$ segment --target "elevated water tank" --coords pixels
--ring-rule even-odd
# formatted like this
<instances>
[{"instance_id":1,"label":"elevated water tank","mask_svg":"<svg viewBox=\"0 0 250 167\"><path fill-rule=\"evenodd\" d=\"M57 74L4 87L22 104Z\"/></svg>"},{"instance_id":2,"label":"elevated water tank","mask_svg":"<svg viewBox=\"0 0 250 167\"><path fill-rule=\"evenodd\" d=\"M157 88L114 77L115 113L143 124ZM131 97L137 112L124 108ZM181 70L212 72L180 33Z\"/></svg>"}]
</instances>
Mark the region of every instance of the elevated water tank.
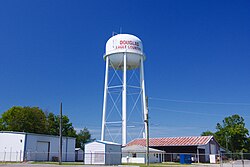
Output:
<instances>
[{"instance_id":1,"label":"elevated water tank","mask_svg":"<svg viewBox=\"0 0 250 167\"><path fill-rule=\"evenodd\" d=\"M112 37L107 41L106 46L106 52L104 56L105 61L107 56L108 56L110 61L111 66L116 69L121 69L123 68L124 54L126 54L127 60L127 69L132 69L137 68L141 65L139 64L142 56L144 61L145 57L143 53L143 48L142 41L137 37L133 35L127 34L119 34Z\"/></svg>"}]
</instances>

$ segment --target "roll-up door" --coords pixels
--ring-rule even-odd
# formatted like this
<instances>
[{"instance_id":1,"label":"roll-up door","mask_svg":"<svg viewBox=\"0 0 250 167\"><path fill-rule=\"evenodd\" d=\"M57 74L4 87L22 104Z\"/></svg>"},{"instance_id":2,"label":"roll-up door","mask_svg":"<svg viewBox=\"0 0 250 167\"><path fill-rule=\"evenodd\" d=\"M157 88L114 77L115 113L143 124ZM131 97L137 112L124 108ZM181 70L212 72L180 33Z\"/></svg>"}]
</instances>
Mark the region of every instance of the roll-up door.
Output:
<instances>
[{"instance_id":1,"label":"roll-up door","mask_svg":"<svg viewBox=\"0 0 250 167\"><path fill-rule=\"evenodd\" d=\"M50 148L48 147L50 147L50 143L49 142L41 141L37 141L36 150L36 161L49 161L49 152Z\"/></svg>"}]
</instances>

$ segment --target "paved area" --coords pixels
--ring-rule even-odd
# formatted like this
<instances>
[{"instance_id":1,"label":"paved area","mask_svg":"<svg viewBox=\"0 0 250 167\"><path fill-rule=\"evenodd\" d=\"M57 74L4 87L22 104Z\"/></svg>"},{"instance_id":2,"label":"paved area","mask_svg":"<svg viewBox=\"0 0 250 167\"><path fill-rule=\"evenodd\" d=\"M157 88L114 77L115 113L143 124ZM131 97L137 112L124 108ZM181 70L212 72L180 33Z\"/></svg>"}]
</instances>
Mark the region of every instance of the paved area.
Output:
<instances>
[{"instance_id":1,"label":"paved area","mask_svg":"<svg viewBox=\"0 0 250 167\"><path fill-rule=\"evenodd\" d=\"M23 163L12 163L6 164L2 163L2 165L0 162L0 167L60 167L58 166L63 167L76 167L74 166L79 167L116 167L114 166L107 166L101 165L103 166L98 165L100 166L96 165L78 165L80 164L72 165L66 165L50 164L39 164ZM132 167L136 167L134 166L129 166Z\"/></svg>"},{"instance_id":2,"label":"paved area","mask_svg":"<svg viewBox=\"0 0 250 167\"><path fill-rule=\"evenodd\" d=\"M250 167L250 160L244 160L244 165L243 162L240 160L237 161L220 164L201 164L183 165L170 165L172 164L161 165L161 167L180 167L184 166L182 167ZM22 163L16 163L8 164L0 163L0 167L58 167L59 165L57 164L40 164ZM82 165L78 164L74 165L69 165L70 164L66 165L60 165L62 167L73 167L77 166L90 167L114 167L116 166L112 166L96 165ZM140 166L132 166L120 165L116 167L138 167ZM152 163L151 165L153 166Z\"/></svg>"},{"instance_id":3,"label":"paved area","mask_svg":"<svg viewBox=\"0 0 250 167\"><path fill-rule=\"evenodd\" d=\"M59 167L58 163L57 165L55 164L37 164L21 163L20 164L18 163L16 164L0 164L0 167ZM78 167L76 166L82 167L80 166L89 167L107 167L105 166L96 166L80 165L60 165L60 167L76 167L74 166ZM112 167L114 167L113 165Z\"/></svg>"}]
</instances>

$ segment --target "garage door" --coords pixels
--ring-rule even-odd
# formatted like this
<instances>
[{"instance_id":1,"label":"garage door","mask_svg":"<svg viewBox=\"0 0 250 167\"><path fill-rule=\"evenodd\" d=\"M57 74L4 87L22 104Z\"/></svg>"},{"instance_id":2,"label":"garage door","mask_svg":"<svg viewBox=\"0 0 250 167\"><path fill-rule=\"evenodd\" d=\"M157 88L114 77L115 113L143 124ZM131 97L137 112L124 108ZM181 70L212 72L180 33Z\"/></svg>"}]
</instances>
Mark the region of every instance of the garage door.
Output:
<instances>
[{"instance_id":1,"label":"garage door","mask_svg":"<svg viewBox=\"0 0 250 167\"><path fill-rule=\"evenodd\" d=\"M39 141L38 140L36 147L36 161L49 161L49 150L50 144L49 142Z\"/></svg>"}]
</instances>

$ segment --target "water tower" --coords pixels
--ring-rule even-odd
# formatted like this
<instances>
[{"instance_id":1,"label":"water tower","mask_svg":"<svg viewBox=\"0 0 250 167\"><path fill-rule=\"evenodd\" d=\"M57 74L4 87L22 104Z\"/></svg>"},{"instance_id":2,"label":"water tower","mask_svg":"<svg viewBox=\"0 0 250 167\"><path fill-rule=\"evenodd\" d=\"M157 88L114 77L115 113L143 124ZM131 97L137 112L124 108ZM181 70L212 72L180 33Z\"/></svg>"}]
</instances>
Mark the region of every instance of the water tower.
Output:
<instances>
[{"instance_id":1,"label":"water tower","mask_svg":"<svg viewBox=\"0 0 250 167\"><path fill-rule=\"evenodd\" d=\"M128 136L129 134L131 140L134 138L142 137L146 129L144 121L146 117L147 111L145 91L144 70L143 63L145 59L142 42L139 38L133 35L127 34L119 34L112 37L107 41L106 46L106 52L104 56L104 60L106 61L106 65L104 89L103 106L102 129L101 136L101 140L104 141L105 140L115 142L122 143L123 146L126 145Z\"/></svg>"}]
</instances>

